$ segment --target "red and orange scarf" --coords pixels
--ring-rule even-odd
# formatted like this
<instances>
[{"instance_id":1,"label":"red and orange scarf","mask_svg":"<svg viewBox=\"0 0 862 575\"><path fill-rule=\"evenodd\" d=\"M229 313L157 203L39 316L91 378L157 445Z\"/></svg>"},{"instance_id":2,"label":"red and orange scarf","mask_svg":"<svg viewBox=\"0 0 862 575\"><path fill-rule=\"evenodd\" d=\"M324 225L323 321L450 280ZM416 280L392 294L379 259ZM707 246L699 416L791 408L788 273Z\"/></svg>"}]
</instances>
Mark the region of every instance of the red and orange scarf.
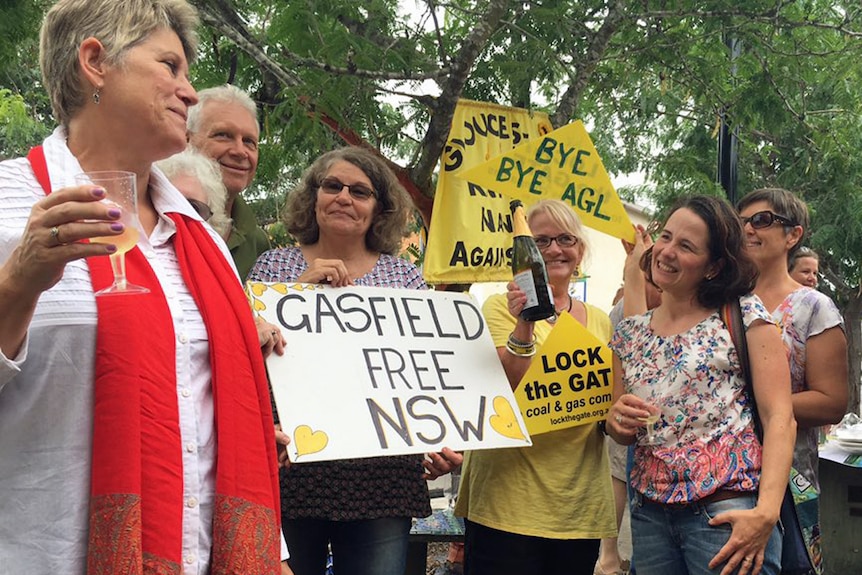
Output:
<instances>
[{"instance_id":1,"label":"red and orange scarf","mask_svg":"<svg viewBox=\"0 0 862 575\"><path fill-rule=\"evenodd\" d=\"M94 428L88 552L88 575L140 574L177 575L182 572L182 544L183 472L178 411L173 322L160 283L138 247L125 254L128 281L151 289L149 294L97 298L98 317L96 346ZM174 244L183 278L203 317L209 339L217 441L216 478L211 575L278 573L280 554L280 503L273 422L267 381L256 330L247 301L229 263L200 222L177 213L169 213L177 228ZM100 256L87 258L94 292L113 283L109 258ZM37 179L48 195L51 189L44 153L40 145L27 155Z\"/></svg>"}]
</instances>

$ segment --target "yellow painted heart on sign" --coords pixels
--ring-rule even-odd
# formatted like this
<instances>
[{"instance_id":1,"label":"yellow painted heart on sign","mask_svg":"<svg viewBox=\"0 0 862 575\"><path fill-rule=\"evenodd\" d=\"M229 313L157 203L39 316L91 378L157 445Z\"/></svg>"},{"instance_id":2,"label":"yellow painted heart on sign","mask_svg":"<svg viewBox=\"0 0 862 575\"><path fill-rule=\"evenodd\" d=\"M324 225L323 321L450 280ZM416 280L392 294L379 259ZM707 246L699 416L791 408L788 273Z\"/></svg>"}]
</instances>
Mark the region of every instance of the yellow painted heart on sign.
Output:
<instances>
[{"instance_id":1,"label":"yellow painted heart on sign","mask_svg":"<svg viewBox=\"0 0 862 575\"><path fill-rule=\"evenodd\" d=\"M266 305L260 300L255 298L253 300L253 310L256 311L262 311L266 309Z\"/></svg>"},{"instance_id":2,"label":"yellow painted heart on sign","mask_svg":"<svg viewBox=\"0 0 862 575\"><path fill-rule=\"evenodd\" d=\"M294 442L297 452L297 457L308 454L316 453L321 451L328 445L328 435L323 431L312 431L311 427L307 425L298 425L294 432Z\"/></svg>"},{"instance_id":3,"label":"yellow painted heart on sign","mask_svg":"<svg viewBox=\"0 0 862 575\"><path fill-rule=\"evenodd\" d=\"M278 283L276 284L271 284L269 287L279 293L283 295L287 294L288 288L287 284L282 283Z\"/></svg>"},{"instance_id":4,"label":"yellow painted heart on sign","mask_svg":"<svg viewBox=\"0 0 862 575\"><path fill-rule=\"evenodd\" d=\"M490 424L492 428L501 435L513 439L524 440L525 438L521 430L512 407L506 398L500 396L496 396L493 401L494 414L490 418Z\"/></svg>"},{"instance_id":5,"label":"yellow painted heart on sign","mask_svg":"<svg viewBox=\"0 0 862 575\"><path fill-rule=\"evenodd\" d=\"M255 296L259 297L265 292L267 288L266 284L257 282L255 283L249 283L249 287L251 291Z\"/></svg>"}]
</instances>

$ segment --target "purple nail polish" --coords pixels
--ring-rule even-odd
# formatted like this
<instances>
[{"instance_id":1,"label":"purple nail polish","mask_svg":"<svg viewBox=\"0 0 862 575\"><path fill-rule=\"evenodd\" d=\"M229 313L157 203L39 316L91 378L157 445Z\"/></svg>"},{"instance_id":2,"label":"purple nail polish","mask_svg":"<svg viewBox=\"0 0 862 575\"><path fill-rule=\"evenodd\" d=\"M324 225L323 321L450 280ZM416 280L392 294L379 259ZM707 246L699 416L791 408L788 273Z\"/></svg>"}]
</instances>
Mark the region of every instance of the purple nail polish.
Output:
<instances>
[{"instance_id":1,"label":"purple nail polish","mask_svg":"<svg viewBox=\"0 0 862 575\"><path fill-rule=\"evenodd\" d=\"M109 253L115 253L117 250L117 246L112 244L107 244L106 246L105 244L106 251Z\"/></svg>"},{"instance_id":2,"label":"purple nail polish","mask_svg":"<svg viewBox=\"0 0 862 575\"><path fill-rule=\"evenodd\" d=\"M112 231L121 232L125 227L123 223L119 222L113 222L110 227Z\"/></svg>"},{"instance_id":3,"label":"purple nail polish","mask_svg":"<svg viewBox=\"0 0 862 575\"><path fill-rule=\"evenodd\" d=\"M121 215L121 211L116 208L112 208L108 210L108 216L115 219L119 218Z\"/></svg>"},{"instance_id":4,"label":"purple nail polish","mask_svg":"<svg viewBox=\"0 0 862 575\"><path fill-rule=\"evenodd\" d=\"M103 188L99 187L91 189L91 193L93 197L98 198L100 199L105 197L106 192Z\"/></svg>"}]
</instances>

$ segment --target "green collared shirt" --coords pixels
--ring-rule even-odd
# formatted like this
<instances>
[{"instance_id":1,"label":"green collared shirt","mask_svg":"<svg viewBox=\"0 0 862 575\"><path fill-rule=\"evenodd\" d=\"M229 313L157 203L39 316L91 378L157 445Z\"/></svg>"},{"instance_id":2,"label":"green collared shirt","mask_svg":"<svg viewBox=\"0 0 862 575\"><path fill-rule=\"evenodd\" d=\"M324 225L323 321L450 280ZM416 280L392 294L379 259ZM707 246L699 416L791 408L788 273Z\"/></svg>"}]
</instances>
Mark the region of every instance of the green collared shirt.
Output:
<instances>
[{"instance_id":1,"label":"green collared shirt","mask_svg":"<svg viewBox=\"0 0 862 575\"><path fill-rule=\"evenodd\" d=\"M231 214L233 221L231 232L227 244L242 281L244 281L260 254L270 249L270 243L267 234L258 224L253 210L241 197L237 197L234 202Z\"/></svg>"}]
</instances>

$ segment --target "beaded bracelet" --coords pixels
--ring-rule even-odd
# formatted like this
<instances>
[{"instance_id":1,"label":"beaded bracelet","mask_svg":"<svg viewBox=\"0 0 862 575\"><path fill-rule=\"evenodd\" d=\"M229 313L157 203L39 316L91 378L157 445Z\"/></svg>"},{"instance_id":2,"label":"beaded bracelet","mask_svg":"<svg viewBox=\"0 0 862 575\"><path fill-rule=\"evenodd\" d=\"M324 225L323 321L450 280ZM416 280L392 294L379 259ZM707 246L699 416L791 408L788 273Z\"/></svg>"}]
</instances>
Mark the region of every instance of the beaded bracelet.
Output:
<instances>
[{"instance_id":1,"label":"beaded bracelet","mask_svg":"<svg viewBox=\"0 0 862 575\"><path fill-rule=\"evenodd\" d=\"M536 351L535 346L528 348L514 348L511 344L507 342L506 347L507 351L513 355L520 357L530 357L535 355Z\"/></svg>"},{"instance_id":2,"label":"beaded bracelet","mask_svg":"<svg viewBox=\"0 0 862 575\"><path fill-rule=\"evenodd\" d=\"M512 332L508 338L508 343L512 344L515 348L527 348L535 346L537 340L534 334L531 341L522 341L516 338Z\"/></svg>"},{"instance_id":3,"label":"beaded bracelet","mask_svg":"<svg viewBox=\"0 0 862 575\"><path fill-rule=\"evenodd\" d=\"M524 342L514 337L514 335L510 333L506 345L507 351L516 356L523 357L529 357L535 355L536 351L536 339L534 335L531 342Z\"/></svg>"}]
</instances>

